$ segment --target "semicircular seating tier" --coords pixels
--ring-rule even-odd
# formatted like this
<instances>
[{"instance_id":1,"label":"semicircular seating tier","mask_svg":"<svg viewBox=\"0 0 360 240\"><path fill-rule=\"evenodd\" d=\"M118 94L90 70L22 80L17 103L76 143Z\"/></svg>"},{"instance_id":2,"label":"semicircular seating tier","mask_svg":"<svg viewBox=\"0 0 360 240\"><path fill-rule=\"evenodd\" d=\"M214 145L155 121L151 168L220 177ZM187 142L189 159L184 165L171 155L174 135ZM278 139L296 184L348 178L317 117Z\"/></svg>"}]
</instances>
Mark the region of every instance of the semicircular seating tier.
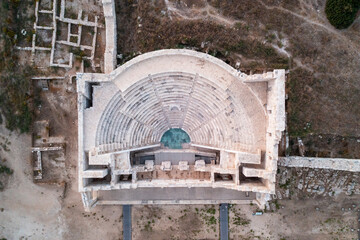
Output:
<instances>
[{"instance_id":1,"label":"semicircular seating tier","mask_svg":"<svg viewBox=\"0 0 360 240\"><path fill-rule=\"evenodd\" d=\"M94 142L96 147L110 151L123 150L155 144L159 144L162 136L166 131L172 128L180 128L187 132L193 145L199 145L226 150L255 152L259 149L265 150L267 119L265 108L266 100L266 87L260 90L265 94L265 99L245 83L237 71L222 61L206 54L185 50L160 50L139 56L121 66L108 75L108 79L102 80L108 86L98 92L92 113L88 113L92 124L95 123ZM94 74L91 78L96 79L99 75ZM86 131L87 136L92 131Z\"/></svg>"},{"instance_id":2,"label":"semicircular seating tier","mask_svg":"<svg viewBox=\"0 0 360 240\"><path fill-rule=\"evenodd\" d=\"M105 107L98 123L95 142L97 147L110 146L114 150L121 150L159 143L164 132L171 128L180 128L186 131L190 137L192 144L228 150L256 152L257 149L265 149L266 118L264 107L250 88L238 78L217 65L217 69L213 69L214 63L202 60L196 64L190 61L185 67L170 67L160 58L156 64L155 58L151 64L147 59L124 67L119 75L114 77L113 82L119 89L110 99ZM154 68L148 68L148 72L142 75L138 73L151 66L155 63ZM136 74L131 74L129 68L136 68ZM187 71L173 71L179 68ZM173 58L171 63L177 65Z\"/></svg>"},{"instance_id":3,"label":"semicircular seating tier","mask_svg":"<svg viewBox=\"0 0 360 240\"><path fill-rule=\"evenodd\" d=\"M204 53L183 49L168 49L146 53L136 57L106 74L94 73L77 73L78 113L78 163L79 189L86 207L103 203L108 204L108 198L103 198L103 190L116 190L116 194L124 189L178 187L224 188L241 191L256 191L256 202L263 207L270 193L274 195L279 144L285 125L285 70L280 69L260 74L246 74L238 71L219 59Z\"/></svg>"}]
</instances>

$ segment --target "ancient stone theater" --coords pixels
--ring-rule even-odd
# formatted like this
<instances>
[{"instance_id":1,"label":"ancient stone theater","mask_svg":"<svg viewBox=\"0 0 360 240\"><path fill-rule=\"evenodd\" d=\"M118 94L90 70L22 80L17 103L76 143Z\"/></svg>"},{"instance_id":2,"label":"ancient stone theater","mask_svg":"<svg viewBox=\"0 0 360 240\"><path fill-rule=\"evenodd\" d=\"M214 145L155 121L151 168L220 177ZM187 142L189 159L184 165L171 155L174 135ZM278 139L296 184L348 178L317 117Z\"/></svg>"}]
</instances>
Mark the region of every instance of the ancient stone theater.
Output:
<instances>
[{"instance_id":1,"label":"ancient stone theater","mask_svg":"<svg viewBox=\"0 0 360 240\"><path fill-rule=\"evenodd\" d=\"M107 74L81 73L77 74L78 104L78 144L79 188L86 209L103 204L159 204L246 203L253 202L263 207L269 195L275 193L275 180L278 156L278 147L282 132L285 128L285 71L283 70L248 75L233 68L224 62L210 55L190 50L178 49L169 49L150 52L136 57Z\"/></svg>"}]
</instances>

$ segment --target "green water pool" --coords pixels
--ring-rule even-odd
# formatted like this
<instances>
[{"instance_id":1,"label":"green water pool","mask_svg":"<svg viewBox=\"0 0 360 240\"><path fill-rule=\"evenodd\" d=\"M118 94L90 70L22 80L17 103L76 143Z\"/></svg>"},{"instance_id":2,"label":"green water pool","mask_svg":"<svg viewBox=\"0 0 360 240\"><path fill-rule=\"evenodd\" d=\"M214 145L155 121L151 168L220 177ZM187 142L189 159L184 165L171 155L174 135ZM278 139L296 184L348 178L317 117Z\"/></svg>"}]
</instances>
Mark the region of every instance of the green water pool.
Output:
<instances>
[{"instance_id":1,"label":"green water pool","mask_svg":"<svg viewBox=\"0 0 360 240\"><path fill-rule=\"evenodd\" d=\"M190 138L188 134L183 130L179 128L171 128L164 133L161 139L161 143L163 143L165 147L167 147L171 149L182 149L182 144L184 143L188 143L190 142Z\"/></svg>"}]
</instances>

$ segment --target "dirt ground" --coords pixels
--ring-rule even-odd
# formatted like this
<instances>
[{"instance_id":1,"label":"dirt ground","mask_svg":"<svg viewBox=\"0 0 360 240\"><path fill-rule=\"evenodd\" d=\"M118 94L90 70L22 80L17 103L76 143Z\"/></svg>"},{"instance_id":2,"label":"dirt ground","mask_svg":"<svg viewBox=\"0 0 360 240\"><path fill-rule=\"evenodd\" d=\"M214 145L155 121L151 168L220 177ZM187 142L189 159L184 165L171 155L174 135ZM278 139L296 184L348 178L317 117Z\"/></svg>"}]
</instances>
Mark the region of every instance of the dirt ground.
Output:
<instances>
[{"instance_id":1,"label":"dirt ground","mask_svg":"<svg viewBox=\"0 0 360 240\"><path fill-rule=\"evenodd\" d=\"M0 237L11 239L122 239L122 206L96 206L91 213L84 212L80 195L77 191L76 154L76 146L75 138L74 127L69 127L67 138L66 172L68 179L65 185L37 185L32 182L30 149L31 145L31 136L10 133L1 125L0 134L9 140L8 151L1 151L2 157L8 159L5 164L14 170L5 190L0 193ZM231 207L229 217L231 239L340 239L356 239L360 199L359 195L348 196L340 194L335 197L322 197L303 200L276 200L277 211L273 212L268 212L261 216L252 216L252 212L256 211L256 206L238 205ZM151 240L166 239L219 239L219 211L217 205L172 205L170 206L134 206L132 212L133 239L147 239Z\"/></svg>"},{"instance_id":2,"label":"dirt ground","mask_svg":"<svg viewBox=\"0 0 360 240\"><path fill-rule=\"evenodd\" d=\"M136 240L146 239L167 240L194 239L219 239L219 209L218 205L165 205L153 206L134 206L132 209L132 223L133 239Z\"/></svg>"},{"instance_id":3,"label":"dirt ground","mask_svg":"<svg viewBox=\"0 0 360 240\"><path fill-rule=\"evenodd\" d=\"M14 170L4 191L0 193L1 216L0 219L1 236L10 239L19 239L23 237L30 239L43 238L46 236L57 236L62 234L64 228L64 224L58 216L61 206L59 199L63 191L61 187L51 186L43 186L32 184L32 168L30 158L31 137L26 135L19 136L14 133L9 136L9 134L2 125L0 128L1 134L8 136L11 143L9 152L1 152L2 156L7 159L6 165Z\"/></svg>"},{"instance_id":4,"label":"dirt ground","mask_svg":"<svg viewBox=\"0 0 360 240\"><path fill-rule=\"evenodd\" d=\"M287 81L288 100L287 105L289 131L291 143L290 154L297 154L296 137L302 138L309 156L360 158L360 106L359 101L360 89L360 17L346 30L335 30L327 21L324 14L325 0L277 1L268 0L226 1L204 1L198 0L176 1L127 1L117 1L118 25L118 53L123 55L119 60L120 64L141 53L163 48L189 48L209 53L247 73L282 68L290 70ZM0 192L0 239L122 239L122 208L118 206L97 207L90 213L84 213L80 195L77 191L77 121L75 83L68 85L68 79L59 85L50 87L49 91L41 93L41 106L37 111L37 120L50 120L50 134L54 136L64 136L66 141L65 162L63 169L64 183L59 185L35 185L32 180L31 151L31 136L9 133L1 124L0 129L1 143L8 139L8 151L0 148L0 157L8 159L4 164L15 171L8 180L4 191ZM256 206L231 206L229 219L231 239L356 239L358 226L357 220L360 200L359 195L347 196L340 194L335 197L322 197L303 200L280 200L275 203L278 210L259 216L251 216ZM219 239L218 205L173 206L134 206L132 211L133 239ZM66 72L52 69L51 75L71 76L77 69ZM85 1L89 12L94 1ZM68 1L75 5L77 1ZM46 59L40 56L39 61Z\"/></svg>"},{"instance_id":5,"label":"dirt ground","mask_svg":"<svg viewBox=\"0 0 360 240\"><path fill-rule=\"evenodd\" d=\"M50 135L63 135L66 140L66 157L63 173L65 177L65 183L60 185L34 184L32 180L31 151L31 136L7 132L3 125L0 126L0 135L6 138L11 143L7 145L8 151L0 151L1 157L8 160L4 163L14 171L10 178L4 191L0 193L0 238L13 239L99 239L121 239L122 233L122 208L118 206L98 207L90 213L84 212L81 197L77 190L77 128L76 121L77 117L76 106L76 94L72 92L66 92L67 87L57 89L56 94L54 89L42 93L42 110L46 110L46 114L41 110L37 119L47 118L50 123Z\"/></svg>"},{"instance_id":6,"label":"dirt ground","mask_svg":"<svg viewBox=\"0 0 360 240\"><path fill-rule=\"evenodd\" d=\"M351 196L342 195L335 198L321 198L306 200L279 200L277 203L279 209L274 212L267 212L260 216L253 216L252 213L256 210L256 206L235 205L230 208L229 215L229 219L230 239L262 239L303 240L314 239L318 240L353 239L357 239L358 220L357 220L360 209L359 200L359 196Z\"/></svg>"},{"instance_id":7,"label":"dirt ground","mask_svg":"<svg viewBox=\"0 0 360 240\"><path fill-rule=\"evenodd\" d=\"M358 220L358 216L360 209L359 200L359 196L347 196L343 194L334 198L319 197L319 198L307 200L280 200L276 202L278 210L272 211L267 211L261 216L252 216L257 209L256 205L231 205L229 212L229 238L235 240L241 239L246 240L260 239L267 240L306 240L310 239L323 240L340 240L357 239ZM168 239L219 239L219 205L171 205L169 206L134 206L132 212L133 230L133 239L149 239L153 240Z\"/></svg>"},{"instance_id":8,"label":"dirt ground","mask_svg":"<svg viewBox=\"0 0 360 240\"><path fill-rule=\"evenodd\" d=\"M360 17L346 30L337 30L327 21L324 10L326 0L282 0L278 1L268 0L221 1L217 0L166 0L150 1L140 0L117 2L118 38L118 53L122 55L118 63L123 63L138 54L164 48L188 48L208 53L221 59L244 72L260 72L282 67L290 71L287 76L287 110L288 132L290 136L290 147L287 152L293 155L298 155L297 137L302 138L306 149L305 156L360 158L360 107L358 103L360 92L360 38Z\"/></svg>"}]
</instances>

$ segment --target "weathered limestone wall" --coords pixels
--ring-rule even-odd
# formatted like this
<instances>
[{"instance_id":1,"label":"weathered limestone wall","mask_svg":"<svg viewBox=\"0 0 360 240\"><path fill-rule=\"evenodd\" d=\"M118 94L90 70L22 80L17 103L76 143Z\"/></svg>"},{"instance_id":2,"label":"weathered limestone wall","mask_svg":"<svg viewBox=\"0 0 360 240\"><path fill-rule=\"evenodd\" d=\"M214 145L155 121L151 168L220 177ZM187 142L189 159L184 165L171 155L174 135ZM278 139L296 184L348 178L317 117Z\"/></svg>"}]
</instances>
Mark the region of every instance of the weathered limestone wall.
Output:
<instances>
[{"instance_id":1,"label":"weathered limestone wall","mask_svg":"<svg viewBox=\"0 0 360 240\"><path fill-rule=\"evenodd\" d=\"M83 53L90 52L90 54L84 54L83 59L90 60L91 66L93 70L94 70L101 65L95 63L95 54L98 28L103 26L98 23L99 17L95 15L95 22L88 21L88 15L84 14L82 9L79 9L76 18L69 18L65 16L66 6L66 0L61 0L60 2L56 0L52 0L52 9L47 9L41 6L41 1L35 1L35 19L32 36L31 47L24 47L16 46L16 49L21 50L31 51L33 63L35 60L35 53L38 51L50 52L50 57L49 66L67 68L69 69L73 67L74 55L73 53L66 50L62 50L63 46L79 48ZM37 41L39 30L44 31L52 35L51 46L46 47L38 46ZM83 36L85 37L82 33L82 27L88 27L93 28L92 43L88 45L81 44ZM68 26L66 36L66 40L61 40L58 36L58 23L61 22ZM46 14L52 18L52 23L39 22L39 14ZM72 26L76 27L77 33L71 32ZM63 56L58 55L61 51ZM116 41L116 34L115 37L115 43ZM55 52L59 52L56 55Z\"/></svg>"},{"instance_id":2,"label":"weathered limestone wall","mask_svg":"<svg viewBox=\"0 0 360 240\"><path fill-rule=\"evenodd\" d=\"M237 71L225 63L209 55L195 51L172 49L155 51L136 57L113 71L115 64L115 40L114 35L112 21L115 25L114 0L103 0L107 27L106 31L107 43L105 55L105 74L77 74L79 125L79 191L87 193L105 190L162 187L201 187L222 188L257 193L257 204L263 208L270 195L275 193L275 180L278 156L278 144L285 126L285 70L277 70L263 74L247 75ZM108 105L120 107L124 99L129 99L128 104L121 116L140 116L137 111L145 115L139 123L149 126L157 121L161 122L158 132L167 124L176 127L178 122L171 120L181 118L184 125L197 132L192 139L192 145L206 144L200 147L221 150L220 166L213 166L209 171L212 177L201 181L197 179L153 179L149 181L137 179L138 168L130 168L130 164L126 164L126 168L119 169L121 161L116 157L123 151L133 151L134 146L144 147L156 144L158 137L149 138L152 141L142 141L147 132L133 124L126 128L125 120L129 117L119 118L121 111L116 108L104 108ZM224 134L208 136L207 131L201 128L199 123L210 123L208 128L223 133L231 133L230 129L239 126L249 126L245 129L240 129L235 131L246 131L244 135L252 138L226 141L219 137ZM189 119L171 112L174 96L168 96L160 80L165 82L170 89L176 87L177 105L186 109L196 109L184 112L189 114ZM103 165L110 163L111 181L98 184L87 184L89 178L99 178L110 173L106 171L93 171L88 165ZM203 107L205 110L183 102L184 94L181 89L187 90L192 98L186 98L190 103L202 99L196 106L218 105L219 113ZM109 135L99 135L104 141L95 140L96 126L106 126L105 130L98 133L108 133L107 129L123 134L115 140ZM245 176L262 178L262 181L240 182L238 169L240 164L244 164L242 170ZM230 174L235 177L235 181L215 181L215 173ZM151 100L138 105L141 94L135 89L141 89L142 93L152 96ZM163 108L155 109L166 116L161 120L151 109L158 101ZM132 175L131 181L118 182L119 175ZM84 206L90 208L90 195L83 194ZM199 116L210 116L197 119L191 115L201 110L205 112ZM208 96L212 90L220 96L215 99ZM97 123L101 115L109 126ZM222 110L233 109L228 115L221 116ZM209 121L214 117L223 117L216 121ZM237 121L227 121L229 116ZM263 154L265 162L260 165ZM179 77L180 81L174 81L174 77ZM136 134L125 134L128 130ZM230 145L238 141L236 146ZM160 78L155 82L155 76ZM86 154L90 154L89 161ZM245 165L244 162L253 164ZM143 88L137 88L137 84ZM113 160L110 154L114 154Z\"/></svg>"},{"instance_id":3,"label":"weathered limestone wall","mask_svg":"<svg viewBox=\"0 0 360 240\"><path fill-rule=\"evenodd\" d=\"M279 162L277 163L281 166L290 167L300 167L320 169L328 169L345 171L356 172L360 172L360 159L355 159L333 158L317 158L307 157L292 156L288 157L283 157L279 158Z\"/></svg>"},{"instance_id":4,"label":"weathered limestone wall","mask_svg":"<svg viewBox=\"0 0 360 240\"><path fill-rule=\"evenodd\" d=\"M116 32L116 23L115 4L114 0L102 0L105 19L106 31L106 46L104 56L104 65L105 73L108 74L112 72L115 68L117 63L116 62L116 55L117 51L116 42L117 37Z\"/></svg>"},{"instance_id":5,"label":"weathered limestone wall","mask_svg":"<svg viewBox=\"0 0 360 240\"><path fill-rule=\"evenodd\" d=\"M268 120L266 132L266 150L265 169L256 169L245 167L243 169L243 174L248 177L253 177L257 176L265 179L267 187L272 194L275 190L275 179L277 167L278 153L278 145L281 138L282 131L285 131L285 70L278 69L261 75L257 74L247 76L244 81L250 85L259 82L267 82L267 95L266 108L265 110L268 117ZM261 199L266 199L266 196L262 196Z\"/></svg>"}]
</instances>

